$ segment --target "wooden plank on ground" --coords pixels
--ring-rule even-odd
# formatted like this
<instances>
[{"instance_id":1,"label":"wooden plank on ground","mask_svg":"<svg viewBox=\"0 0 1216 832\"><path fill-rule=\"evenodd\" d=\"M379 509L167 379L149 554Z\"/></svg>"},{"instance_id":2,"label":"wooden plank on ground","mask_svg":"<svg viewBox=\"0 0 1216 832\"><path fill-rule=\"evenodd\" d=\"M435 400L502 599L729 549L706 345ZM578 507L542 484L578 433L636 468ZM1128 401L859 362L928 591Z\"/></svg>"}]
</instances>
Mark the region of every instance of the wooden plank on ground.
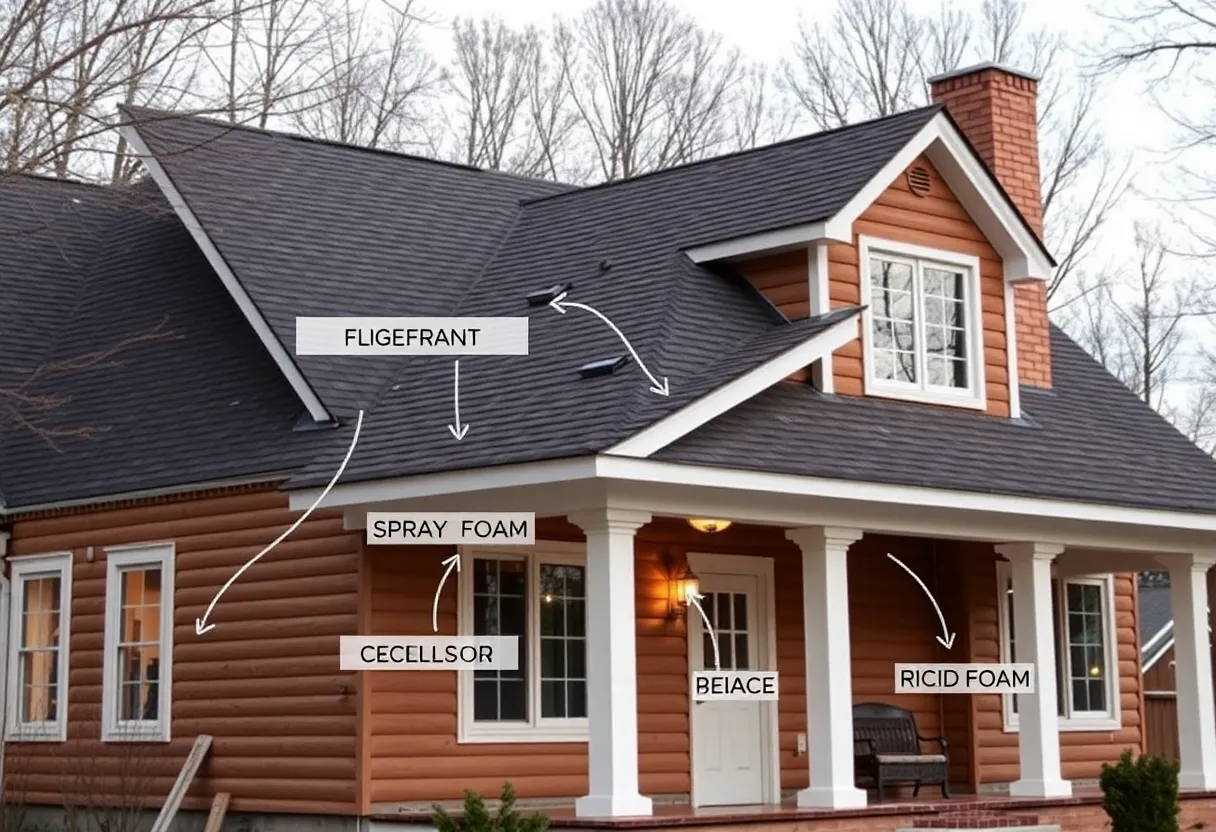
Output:
<instances>
[{"instance_id":1,"label":"wooden plank on ground","mask_svg":"<svg viewBox=\"0 0 1216 832\"><path fill-rule=\"evenodd\" d=\"M224 792L217 793L212 803L209 816L205 825L203 832L220 832L230 799L230 793Z\"/></svg>"},{"instance_id":2,"label":"wooden plank on ground","mask_svg":"<svg viewBox=\"0 0 1216 832\"><path fill-rule=\"evenodd\" d=\"M167 832L180 807L185 795L197 772L210 749L213 736L204 734L198 736L156 820L152 826L150 832Z\"/></svg>"}]
</instances>

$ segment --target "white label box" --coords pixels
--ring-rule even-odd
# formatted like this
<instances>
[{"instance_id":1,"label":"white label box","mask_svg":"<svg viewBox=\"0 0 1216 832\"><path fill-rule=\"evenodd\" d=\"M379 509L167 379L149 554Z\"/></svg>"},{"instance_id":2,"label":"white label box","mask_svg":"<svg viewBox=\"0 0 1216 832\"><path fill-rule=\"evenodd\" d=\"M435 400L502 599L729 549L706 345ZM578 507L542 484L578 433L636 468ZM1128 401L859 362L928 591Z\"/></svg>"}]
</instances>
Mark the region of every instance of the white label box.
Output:
<instances>
[{"instance_id":1,"label":"white label box","mask_svg":"<svg viewBox=\"0 0 1216 832\"><path fill-rule=\"evenodd\" d=\"M491 543L498 545L532 545L535 541L535 512L490 512L474 513L450 512L368 512L366 516L366 543L376 545L482 544Z\"/></svg>"},{"instance_id":2,"label":"white label box","mask_svg":"<svg viewBox=\"0 0 1216 832\"><path fill-rule=\"evenodd\" d=\"M527 355L529 351L529 319L525 317L296 317L296 355Z\"/></svg>"},{"instance_id":3,"label":"white label box","mask_svg":"<svg viewBox=\"0 0 1216 832\"><path fill-rule=\"evenodd\" d=\"M778 673L774 671L719 671L710 670L706 671L695 671L692 676L692 694L694 701L774 701L778 699Z\"/></svg>"},{"instance_id":4,"label":"white label box","mask_svg":"<svg viewBox=\"0 0 1216 832\"><path fill-rule=\"evenodd\" d=\"M895 693L1002 693L1031 694L1035 692L1035 678L1034 665L1030 663L915 664L897 664L895 666Z\"/></svg>"},{"instance_id":5,"label":"white label box","mask_svg":"<svg viewBox=\"0 0 1216 832\"><path fill-rule=\"evenodd\" d=\"M340 670L355 670L517 670L519 662L519 636L340 636Z\"/></svg>"}]
</instances>

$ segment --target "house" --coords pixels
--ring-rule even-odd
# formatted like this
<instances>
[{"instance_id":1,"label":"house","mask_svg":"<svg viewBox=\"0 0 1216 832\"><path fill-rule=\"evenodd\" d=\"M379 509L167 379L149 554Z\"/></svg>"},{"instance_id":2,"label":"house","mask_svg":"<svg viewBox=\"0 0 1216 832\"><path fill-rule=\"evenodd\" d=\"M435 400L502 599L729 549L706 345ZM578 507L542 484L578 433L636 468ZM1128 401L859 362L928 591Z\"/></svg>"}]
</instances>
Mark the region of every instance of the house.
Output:
<instances>
[{"instance_id":1,"label":"house","mask_svg":"<svg viewBox=\"0 0 1216 832\"><path fill-rule=\"evenodd\" d=\"M1104 762L1145 746L1136 571L1168 570L1172 589L1184 817L1216 813L1216 725L1207 624L1207 571L1216 560L1216 465L1048 323L1043 286L1054 265L1042 243L1033 77L987 64L935 78L931 107L616 183L580 188L138 109L124 137L145 159L148 181L121 191L15 177L0 188L0 261L7 321L3 389L19 389L23 424L5 431L1 472L10 592L4 766L8 799L48 807L93 796L162 801L198 734L215 740L183 806L201 812L219 792L257 829L285 822L332 830L426 824L431 806L512 783L525 802L549 808L558 827L707 826L758 819L774 827L893 829L945 815L953 803L874 798L854 776L853 703L889 702L913 713L920 733L948 740L950 781L977 805L1090 829L1102 813L1090 785ZM464 356L323 355L296 350L297 317L526 317L528 354ZM431 636L506 637L519 651L513 670L342 670L341 637ZM532 545L380 545L368 542L368 512L533 512ZM895 693L895 664L1031 663L1034 693ZM710 667L777 672L777 700L692 703L689 675Z\"/></svg>"}]
</instances>

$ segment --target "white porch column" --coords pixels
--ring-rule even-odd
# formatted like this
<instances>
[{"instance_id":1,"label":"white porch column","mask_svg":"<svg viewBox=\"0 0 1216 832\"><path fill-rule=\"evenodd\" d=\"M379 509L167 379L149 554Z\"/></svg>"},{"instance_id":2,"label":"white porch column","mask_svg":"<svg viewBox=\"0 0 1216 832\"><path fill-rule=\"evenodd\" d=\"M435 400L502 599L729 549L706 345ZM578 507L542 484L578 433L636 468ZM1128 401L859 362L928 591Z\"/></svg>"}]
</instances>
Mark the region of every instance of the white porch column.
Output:
<instances>
[{"instance_id":1,"label":"white porch column","mask_svg":"<svg viewBox=\"0 0 1216 832\"><path fill-rule=\"evenodd\" d=\"M830 527L805 527L786 530L786 536L801 548L803 568L803 602L806 673L806 697L810 776L809 788L798 791L797 804L803 807L838 808L857 808L866 806L866 792L855 786L854 763L850 640L846 559L849 546L864 534L860 529Z\"/></svg>"},{"instance_id":2,"label":"white porch column","mask_svg":"<svg viewBox=\"0 0 1216 832\"><path fill-rule=\"evenodd\" d=\"M638 744L634 543L634 532L652 518L645 512L606 508L569 515L569 520L583 529L586 535L587 651L587 696L589 731L589 793L576 801L576 817L606 817L652 815L652 799L640 795L638 785Z\"/></svg>"},{"instance_id":3,"label":"white porch column","mask_svg":"<svg viewBox=\"0 0 1216 832\"><path fill-rule=\"evenodd\" d=\"M1169 568L1172 610L1174 622L1177 711L1180 757L1179 788L1216 790L1216 708L1214 704L1208 610L1207 571L1216 561L1216 555L1205 553L1201 555L1159 556L1159 560Z\"/></svg>"},{"instance_id":4,"label":"white porch column","mask_svg":"<svg viewBox=\"0 0 1216 832\"><path fill-rule=\"evenodd\" d=\"M1010 561L1014 604L1014 636L1019 662L1032 662L1035 667L1035 694L1018 696L1018 717L1020 778L1009 786L1013 796L1052 797L1071 795L1071 783L1062 778L1061 769L1053 603L1052 598L1052 561L1065 548L1059 545L1040 543L1011 543L997 546L995 550Z\"/></svg>"}]
</instances>

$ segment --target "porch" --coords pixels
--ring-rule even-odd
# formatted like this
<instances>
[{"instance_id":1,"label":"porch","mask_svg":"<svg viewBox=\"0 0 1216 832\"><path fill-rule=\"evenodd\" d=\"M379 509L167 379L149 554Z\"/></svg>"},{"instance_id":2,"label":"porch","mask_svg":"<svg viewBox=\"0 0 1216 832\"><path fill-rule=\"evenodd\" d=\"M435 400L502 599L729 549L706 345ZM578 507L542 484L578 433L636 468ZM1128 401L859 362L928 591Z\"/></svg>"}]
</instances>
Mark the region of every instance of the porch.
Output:
<instances>
[{"instance_id":1,"label":"porch","mask_svg":"<svg viewBox=\"0 0 1216 832\"><path fill-rule=\"evenodd\" d=\"M558 724L535 716L495 733L468 729L477 721L474 673L362 673L360 803L365 817L427 811L434 802L458 801L465 788L493 798L508 779L522 797L566 804L579 821L658 817L672 801L702 807L721 802L779 807L783 797L800 811L851 812L872 807L885 813L898 796L876 806L855 778L852 709L860 701L889 702L914 712L921 734L947 737L952 785L959 795L1005 789L1013 798L1062 800L1073 796L1072 780L1096 780L1101 764L1143 744L1132 572L1145 567L1171 570L1180 630L1178 645L1182 788L1202 794L1216 788L1216 736L1206 624L1206 571L1213 562L1210 530L1178 527L1169 513L904 489L881 489L743 474L716 488L686 472L673 481L538 483L538 468L511 485L507 472L463 482L456 477L352 488L340 496L350 528L362 528L366 511L537 511L537 546L555 544L585 565L586 654L584 722ZM760 706L758 729L737 735L760 743L738 769L756 772L757 797L724 800L701 753L706 735L689 696L689 673L706 661L695 612L671 613L673 579L687 563L709 593L749 570L723 569L721 558L769 563L752 571L761 610L747 636L750 667L779 672L780 699ZM366 546L364 634L389 635L431 633L432 603L448 548ZM979 695L894 694L895 662L998 662L1014 659L1037 667L1035 695ZM1099 621L1105 642L1086 645L1109 651L1091 680L1087 653L1074 660L1081 673L1062 674L1073 644L1056 642L1073 621L1061 611L1058 582L1071 576L1114 587ZM441 593L436 616L440 634L472 634L473 590ZM1090 680L1106 693L1105 718L1084 722L1086 705L1061 718L1063 694ZM913 578L888 560L893 553L926 582L957 640L947 650L935 607ZM531 703L544 696L542 682L582 680L537 674L520 683ZM731 528L715 535L694 531L687 520L697 517L731 519ZM676 478L668 465L647 472ZM429 489L458 492L426 496Z\"/></svg>"},{"instance_id":2,"label":"porch","mask_svg":"<svg viewBox=\"0 0 1216 832\"><path fill-rule=\"evenodd\" d=\"M770 832L776 827L822 828L836 832L887 832L918 828L991 829L998 820L1008 828L1038 830L1055 824L1064 832L1085 832L1106 827L1108 820L1101 807L1102 795L1097 787L1081 787L1068 797L1040 798L1020 798L992 795L968 795L944 800L940 798L904 799L852 809L811 809L799 807L792 800L775 805L694 808L688 804L655 804L653 815L647 817L579 818L570 807L546 808L553 830L649 830L668 829L683 832ZM1216 816L1216 793L1191 791L1181 794L1180 829L1201 828ZM370 832L398 832L408 826L430 828L430 813L402 812L372 815Z\"/></svg>"}]
</instances>

